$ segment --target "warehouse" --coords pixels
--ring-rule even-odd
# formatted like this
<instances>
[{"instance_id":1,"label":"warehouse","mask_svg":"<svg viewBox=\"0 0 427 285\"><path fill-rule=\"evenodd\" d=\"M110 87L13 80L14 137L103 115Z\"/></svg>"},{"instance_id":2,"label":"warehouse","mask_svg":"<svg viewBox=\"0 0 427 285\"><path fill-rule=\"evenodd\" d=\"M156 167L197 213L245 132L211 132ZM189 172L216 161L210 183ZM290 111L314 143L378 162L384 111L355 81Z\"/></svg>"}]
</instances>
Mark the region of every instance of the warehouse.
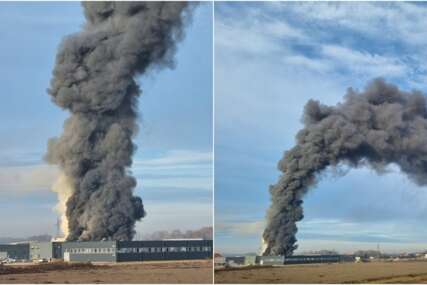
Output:
<instances>
[{"instance_id":1,"label":"warehouse","mask_svg":"<svg viewBox=\"0 0 427 285\"><path fill-rule=\"evenodd\" d=\"M297 264L316 263L333 263L340 262L342 258L338 255L295 255L293 256L285 257L284 260L284 264Z\"/></svg>"},{"instance_id":2,"label":"warehouse","mask_svg":"<svg viewBox=\"0 0 427 285\"><path fill-rule=\"evenodd\" d=\"M80 242L66 242L62 244L63 259L67 261L78 261L82 262L87 261L117 262L130 261L172 260L201 259L212 258L212 240L191 239L187 240L168 240L146 241L102 241Z\"/></svg>"},{"instance_id":3,"label":"warehouse","mask_svg":"<svg viewBox=\"0 0 427 285\"><path fill-rule=\"evenodd\" d=\"M133 261L156 260L171 260L194 259L201 259L212 258L213 246L212 240L192 239L185 240L181 239L174 240L141 241L119 241L117 245L117 261Z\"/></svg>"},{"instance_id":4,"label":"warehouse","mask_svg":"<svg viewBox=\"0 0 427 285\"><path fill-rule=\"evenodd\" d=\"M50 261L54 259L62 259L62 242L30 242L30 254L29 259L34 260L45 260Z\"/></svg>"},{"instance_id":5,"label":"warehouse","mask_svg":"<svg viewBox=\"0 0 427 285\"><path fill-rule=\"evenodd\" d=\"M117 262L117 251L116 249L117 241L90 241L80 242L76 242L66 242L62 243L62 257L64 261L81 262L93 261L102 262Z\"/></svg>"},{"instance_id":6,"label":"warehouse","mask_svg":"<svg viewBox=\"0 0 427 285\"><path fill-rule=\"evenodd\" d=\"M6 258L11 259L18 261L30 260L30 247L29 243L17 243L15 244L0 244L0 250L1 256L6 256Z\"/></svg>"},{"instance_id":7,"label":"warehouse","mask_svg":"<svg viewBox=\"0 0 427 285\"><path fill-rule=\"evenodd\" d=\"M131 241L85 241L63 242L33 242L22 244L14 244L0 245L0 253L16 260L45 260L50 261L56 259L61 259L72 262L113 262L134 261L167 260L204 259L212 258L213 246L212 240L192 239L178 239L176 240Z\"/></svg>"},{"instance_id":8,"label":"warehouse","mask_svg":"<svg viewBox=\"0 0 427 285\"><path fill-rule=\"evenodd\" d=\"M297 264L320 263L327 263L350 262L354 261L354 255L305 255L281 256L262 256L248 255L246 256L230 256L225 259L227 266L249 266L253 265L270 266L276 266L290 264Z\"/></svg>"},{"instance_id":9,"label":"warehouse","mask_svg":"<svg viewBox=\"0 0 427 285\"><path fill-rule=\"evenodd\" d=\"M293 264L297 264L320 263L334 263L348 261L352 261L355 259L351 256L339 255L295 255L291 256L286 256L288 257L280 256L257 256L256 260L256 264L265 265L274 265Z\"/></svg>"}]
</instances>

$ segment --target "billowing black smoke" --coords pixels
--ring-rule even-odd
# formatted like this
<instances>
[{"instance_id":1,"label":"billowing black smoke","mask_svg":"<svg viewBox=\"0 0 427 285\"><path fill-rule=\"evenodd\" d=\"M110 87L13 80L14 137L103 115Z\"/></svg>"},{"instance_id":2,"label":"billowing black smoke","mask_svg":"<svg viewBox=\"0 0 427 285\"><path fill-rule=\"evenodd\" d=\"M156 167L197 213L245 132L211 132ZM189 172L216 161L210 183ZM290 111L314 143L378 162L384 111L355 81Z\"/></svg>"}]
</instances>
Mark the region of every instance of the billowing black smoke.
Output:
<instances>
[{"instance_id":1,"label":"billowing black smoke","mask_svg":"<svg viewBox=\"0 0 427 285\"><path fill-rule=\"evenodd\" d=\"M67 240L97 240L106 239L129 240L133 238L135 222L141 219L145 214L141 198L132 195L137 182L129 170L135 148L132 139L137 129L136 120L137 116L136 105L140 91L134 77L158 66L172 66L176 44L183 36L183 29L194 6L184 2L83 2L84 13L87 21L81 32L68 36L63 40L56 58L56 63L48 92L54 102L60 107L69 111L71 116L65 121L62 137L49 140L47 158L48 162L59 165L70 184L71 192L66 202L66 216L68 224Z\"/></svg>"},{"instance_id":2,"label":"billowing black smoke","mask_svg":"<svg viewBox=\"0 0 427 285\"><path fill-rule=\"evenodd\" d=\"M263 238L266 244L264 255L291 255L296 248L297 222L303 219L303 198L307 191L315 185L319 173L329 166L336 166L342 163L354 168L364 164L379 172L384 171L386 166L392 163L397 164L402 172L418 185L427 185L427 122L426 99L420 92L405 92L381 79L376 79L369 84L363 92L359 92L349 89L343 103L333 106L324 106L317 101L311 100L306 104L303 118L305 126L297 135L297 145L285 153L278 165L279 170L283 172L278 182L270 187L271 199L271 206L267 215L267 226L263 234Z\"/></svg>"}]
</instances>

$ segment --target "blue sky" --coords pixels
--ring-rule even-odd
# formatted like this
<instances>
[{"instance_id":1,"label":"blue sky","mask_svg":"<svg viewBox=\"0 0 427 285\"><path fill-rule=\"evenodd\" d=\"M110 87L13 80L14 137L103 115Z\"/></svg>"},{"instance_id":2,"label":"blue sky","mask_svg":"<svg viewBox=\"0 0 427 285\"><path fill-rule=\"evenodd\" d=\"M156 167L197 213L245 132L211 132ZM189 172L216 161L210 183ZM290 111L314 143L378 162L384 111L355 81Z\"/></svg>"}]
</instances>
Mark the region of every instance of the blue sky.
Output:
<instances>
[{"instance_id":1,"label":"blue sky","mask_svg":"<svg viewBox=\"0 0 427 285\"><path fill-rule=\"evenodd\" d=\"M427 60L427 5L423 3L379 3L367 2L329 3L232 2L215 4L215 249L225 253L255 252L259 249L265 214L269 204L268 185L275 183L279 175L276 166L284 151L292 147L296 133L302 126L301 117L304 104L312 97L326 104L335 104L341 101L348 87L363 88L370 79L381 76L407 90L416 89L425 91L427 87L427 70L424 64ZM391 164L388 173L378 176L369 169L341 169L342 173L327 171L318 185L307 195L304 203L305 219L298 224L299 230L297 235L300 252L321 249L333 249L343 252L352 252L358 249L376 249L378 243L382 250L392 252L427 249L427 232L423 225L427 217L427 188L415 186Z\"/></svg>"},{"instance_id":2,"label":"blue sky","mask_svg":"<svg viewBox=\"0 0 427 285\"><path fill-rule=\"evenodd\" d=\"M156 230L195 229L212 224L212 58L212 4L204 3L197 8L192 23L187 27L185 39L179 44L176 56L176 68L157 71L139 79L143 94L139 103L140 121L140 131L135 139L138 149L132 170L138 181L136 194L142 196L148 216L136 225L138 233L148 233ZM60 135L63 122L67 114L52 103L46 92L48 87L57 47L64 36L78 31L84 22L82 7L78 2L4 3L0 4L0 75L2 79L0 117L0 236L23 236L46 233L55 234L56 213L52 210L56 203L56 194L50 191L50 187L56 176L56 168L47 166L42 160L48 138Z\"/></svg>"}]
</instances>

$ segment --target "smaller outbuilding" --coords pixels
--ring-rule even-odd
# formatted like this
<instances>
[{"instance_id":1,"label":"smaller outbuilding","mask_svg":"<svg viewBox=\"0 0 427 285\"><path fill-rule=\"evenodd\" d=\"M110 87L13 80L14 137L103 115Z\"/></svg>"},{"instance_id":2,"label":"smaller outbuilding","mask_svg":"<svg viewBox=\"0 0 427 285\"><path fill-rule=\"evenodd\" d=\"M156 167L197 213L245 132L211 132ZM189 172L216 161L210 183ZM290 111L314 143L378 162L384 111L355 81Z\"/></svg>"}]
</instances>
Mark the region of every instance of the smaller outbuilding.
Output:
<instances>
[{"instance_id":1,"label":"smaller outbuilding","mask_svg":"<svg viewBox=\"0 0 427 285\"><path fill-rule=\"evenodd\" d=\"M2 256L6 255L6 259L12 259L18 261L25 261L30 260L30 244L28 243L15 243L13 244L0 244L0 251L2 254Z\"/></svg>"},{"instance_id":2,"label":"smaller outbuilding","mask_svg":"<svg viewBox=\"0 0 427 285\"><path fill-rule=\"evenodd\" d=\"M241 266L245 265L245 256L227 256L229 257L225 257L225 261L227 266L233 267L237 266Z\"/></svg>"},{"instance_id":3,"label":"smaller outbuilding","mask_svg":"<svg viewBox=\"0 0 427 285\"><path fill-rule=\"evenodd\" d=\"M1 252L0 253L0 261L5 260L8 258L8 253L4 251L3 251Z\"/></svg>"},{"instance_id":4,"label":"smaller outbuilding","mask_svg":"<svg viewBox=\"0 0 427 285\"><path fill-rule=\"evenodd\" d=\"M221 268L226 266L226 262L225 257L224 257L220 254L219 253L215 253L214 256L214 267L217 268Z\"/></svg>"},{"instance_id":5,"label":"smaller outbuilding","mask_svg":"<svg viewBox=\"0 0 427 285\"><path fill-rule=\"evenodd\" d=\"M50 261L56 259L62 259L62 242L30 242L30 259L35 261L42 260Z\"/></svg>"}]
</instances>

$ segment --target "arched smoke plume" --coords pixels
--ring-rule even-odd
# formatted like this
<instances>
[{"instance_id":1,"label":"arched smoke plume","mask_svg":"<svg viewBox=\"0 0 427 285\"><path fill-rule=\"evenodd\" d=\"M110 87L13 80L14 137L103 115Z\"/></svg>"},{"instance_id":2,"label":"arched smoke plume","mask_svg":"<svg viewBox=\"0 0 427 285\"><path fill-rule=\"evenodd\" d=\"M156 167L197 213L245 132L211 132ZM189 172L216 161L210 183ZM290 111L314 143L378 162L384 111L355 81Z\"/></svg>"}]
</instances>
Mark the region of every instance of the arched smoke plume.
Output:
<instances>
[{"instance_id":1,"label":"arched smoke plume","mask_svg":"<svg viewBox=\"0 0 427 285\"><path fill-rule=\"evenodd\" d=\"M296 135L296 146L286 152L278 164L278 168L283 173L275 185L270 186L271 204L267 214L267 226L263 234L265 245L264 255L291 255L296 248L297 222L303 219L303 198L309 189L314 187L319 174L329 166L336 166L341 163L354 167L366 165L379 172L383 172L387 165L393 163L399 166L400 170L418 185L427 185L427 122L426 99L419 91L407 92L403 91L381 79L375 79L361 92L349 89L343 102L334 106L321 105L318 101L310 100L305 106L303 119L305 127Z\"/></svg>"},{"instance_id":2,"label":"arched smoke plume","mask_svg":"<svg viewBox=\"0 0 427 285\"><path fill-rule=\"evenodd\" d=\"M137 130L136 120L137 116L136 105L140 90L134 76L142 74L153 68L173 65L173 57L177 41L182 40L184 27L193 7L185 2L83 2L84 11L86 22L81 32L66 37L61 44L57 56L50 87L48 91L54 103L70 112L70 117L66 120L62 136L49 141L46 158L49 163L58 164L64 176L55 191L68 189L66 194L60 195L62 202L66 207L65 217L68 228L64 229L68 240L98 240L105 239L130 240L134 235L134 224L145 215L142 199L132 194L137 182L129 170L135 148L132 139ZM62 186L65 180L71 185Z\"/></svg>"}]
</instances>

